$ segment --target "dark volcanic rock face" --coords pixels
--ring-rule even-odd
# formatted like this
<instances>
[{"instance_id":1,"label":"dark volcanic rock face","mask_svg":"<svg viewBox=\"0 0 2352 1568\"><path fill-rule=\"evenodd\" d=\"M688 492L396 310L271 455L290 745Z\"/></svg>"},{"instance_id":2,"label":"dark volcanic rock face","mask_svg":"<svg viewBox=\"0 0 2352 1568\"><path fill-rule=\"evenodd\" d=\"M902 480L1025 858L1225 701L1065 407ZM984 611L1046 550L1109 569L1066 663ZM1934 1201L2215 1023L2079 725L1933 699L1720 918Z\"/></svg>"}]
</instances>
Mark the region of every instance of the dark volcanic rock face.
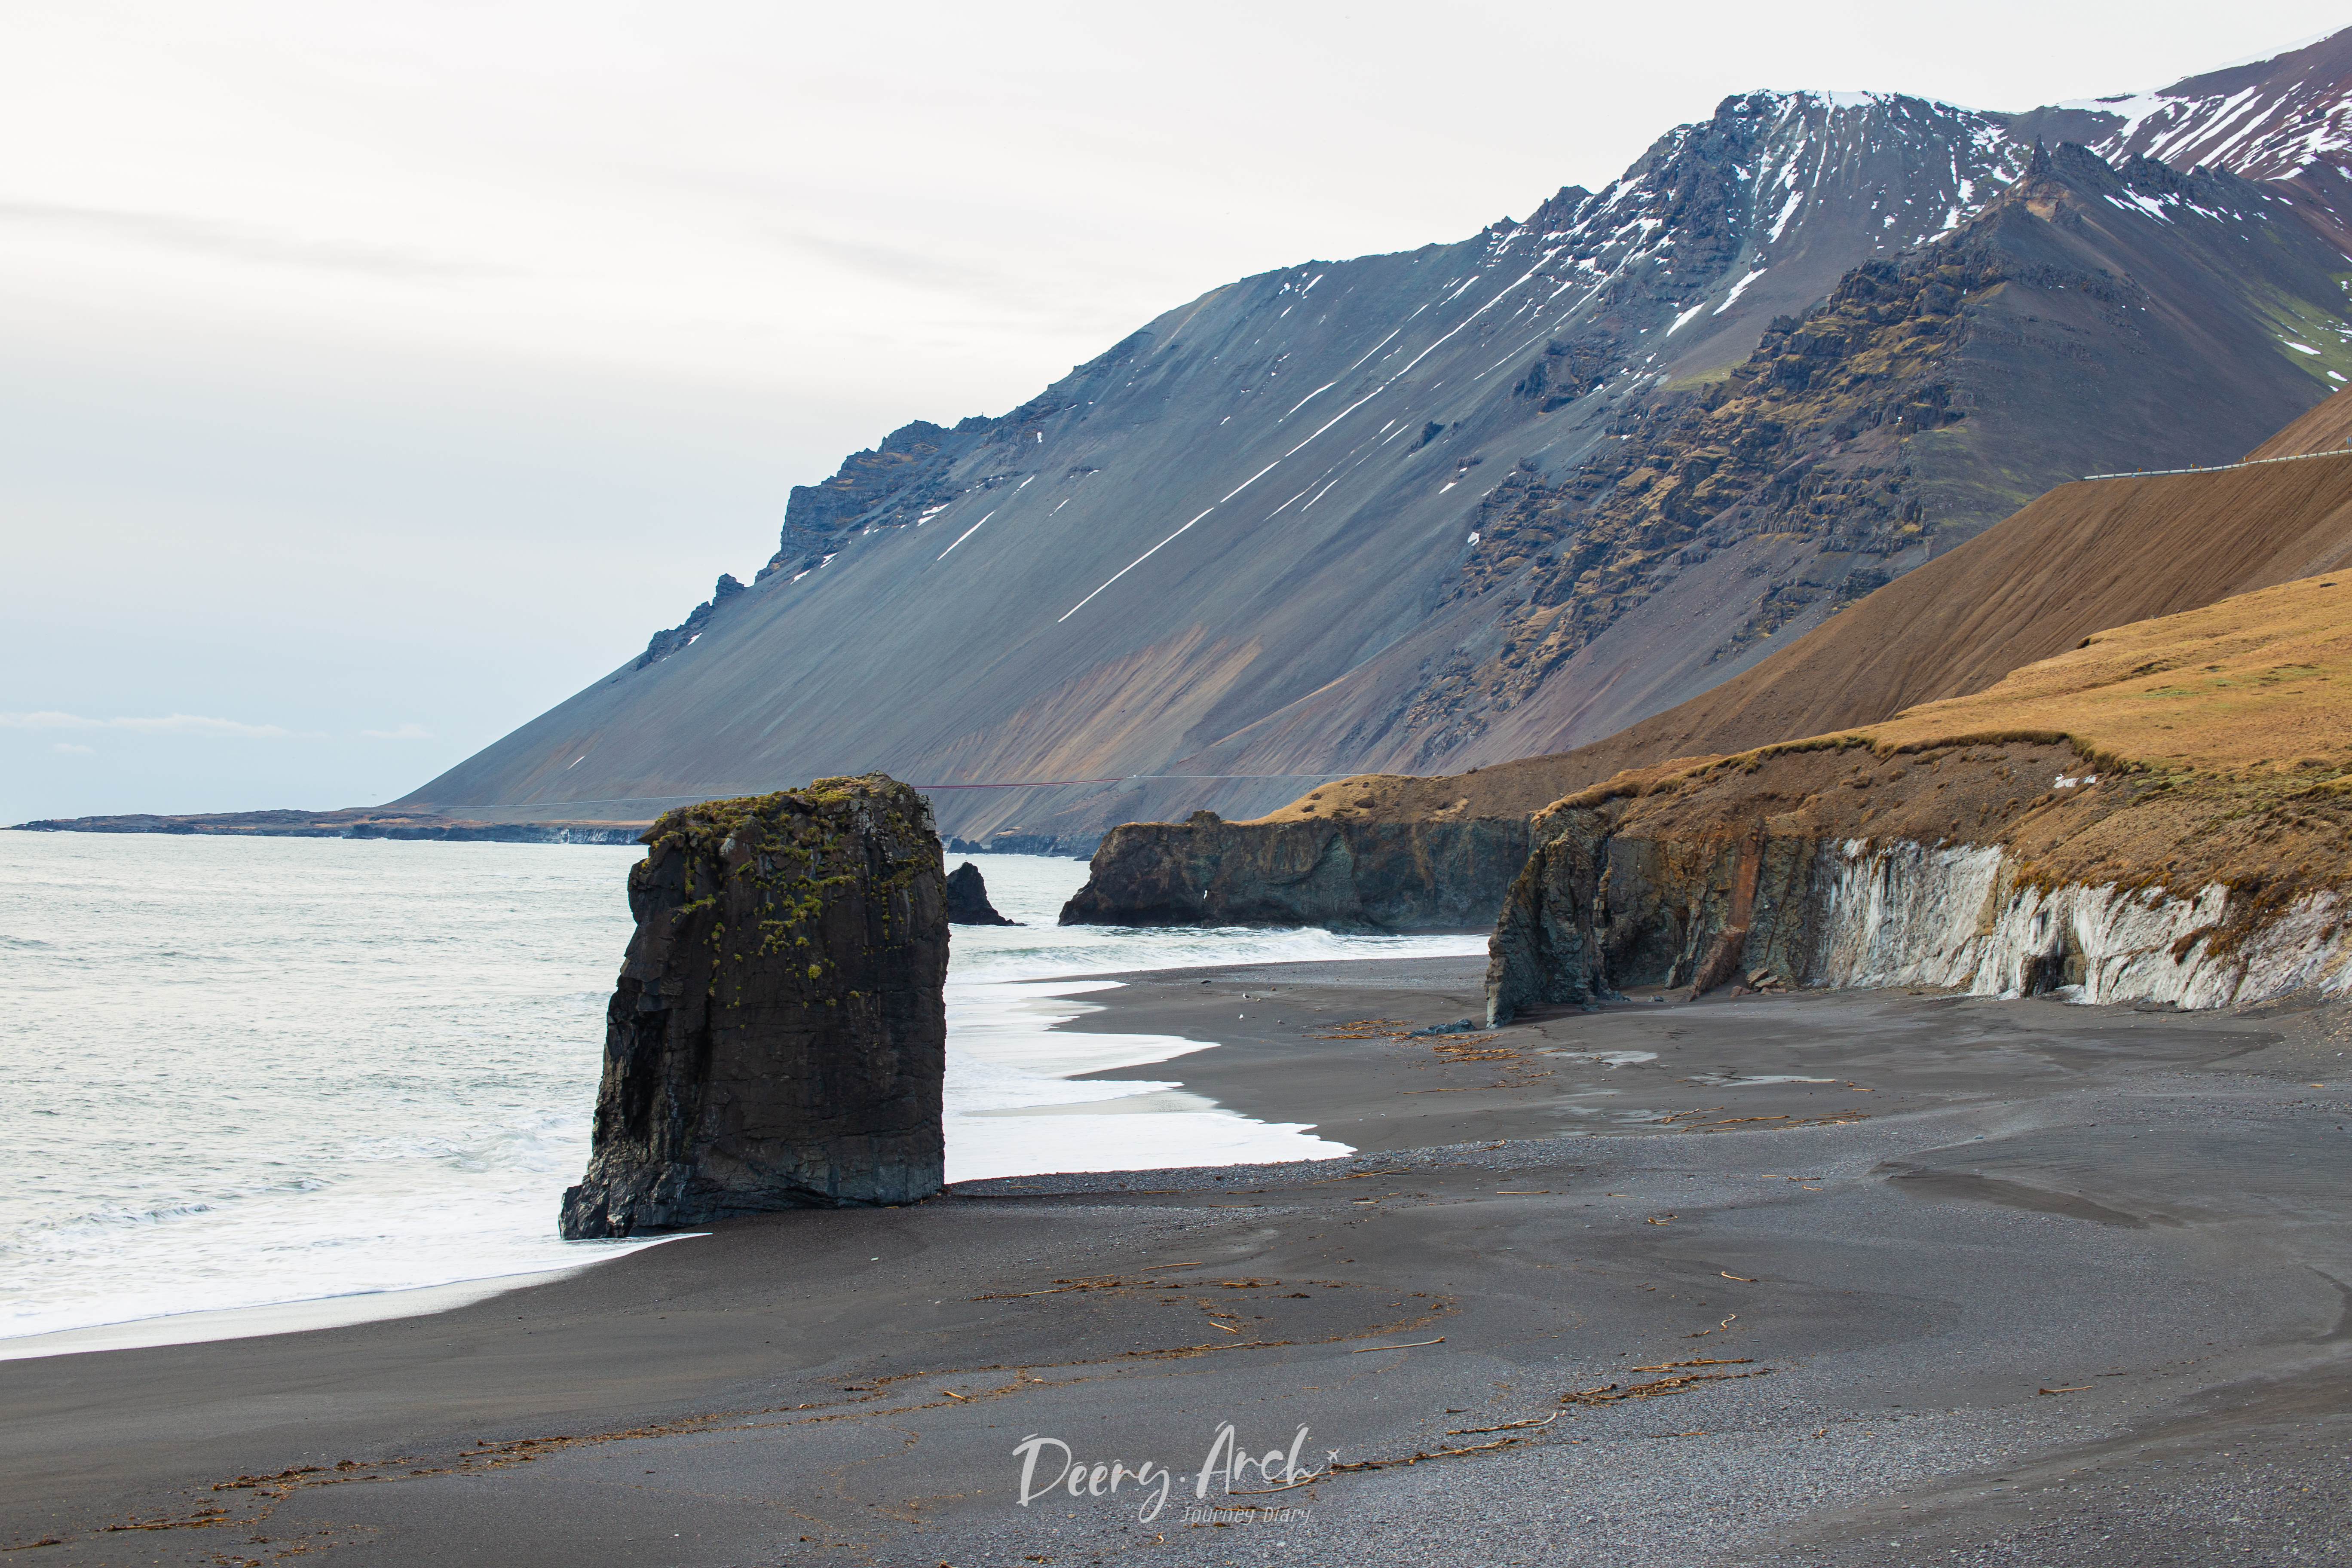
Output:
<instances>
[{"instance_id":1,"label":"dark volcanic rock face","mask_svg":"<svg viewBox=\"0 0 2352 1568\"><path fill-rule=\"evenodd\" d=\"M712 598L697 605L687 620L677 626L656 632L632 668L639 670L691 645L707 626L715 612L746 589L731 574L721 574L717 580Z\"/></svg>"},{"instance_id":2,"label":"dark volcanic rock face","mask_svg":"<svg viewBox=\"0 0 2352 1568\"><path fill-rule=\"evenodd\" d=\"M983 877L977 866L968 861L945 879L946 919L952 924L1001 925L1009 926L1020 924L1002 915L990 902Z\"/></svg>"},{"instance_id":3,"label":"dark volcanic rock face","mask_svg":"<svg viewBox=\"0 0 2352 1568\"><path fill-rule=\"evenodd\" d=\"M1531 843L1527 822L1517 818L1411 823L1287 822L1232 825L1203 810L1183 824L1129 824L1112 830L1094 858L1089 880L1063 908L1061 924L1190 925L1317 925L1397 930L1477 928L1490 923Z\"/></svg>"},{"instance_id":4,"label":"dark volcanic rock face","mask_svg":"<svg viewBox=\"0 0 2352 1568\"><path fill-rule=\"evenodd\" d=\"M648 856L630 871L629 898L637 924L611 1005L588 1174L564 1198L561 1232L568 1238L616 1237L791 1207L906 1204L939 1191L943 1174L944 982L948 948L940 852L928 806L909 787L878 775L818 781L804 790L708 804L664 816L646 835Z\"/></svg>"}]
</instances>

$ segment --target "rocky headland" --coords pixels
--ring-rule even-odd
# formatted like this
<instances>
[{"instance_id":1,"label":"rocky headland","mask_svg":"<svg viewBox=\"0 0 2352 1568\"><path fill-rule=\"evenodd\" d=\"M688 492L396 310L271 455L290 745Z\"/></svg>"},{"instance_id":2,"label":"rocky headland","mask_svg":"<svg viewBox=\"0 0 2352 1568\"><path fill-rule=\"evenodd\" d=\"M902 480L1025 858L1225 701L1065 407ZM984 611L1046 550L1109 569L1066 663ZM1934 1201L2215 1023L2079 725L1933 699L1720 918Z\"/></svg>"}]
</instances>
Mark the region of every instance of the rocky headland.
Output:
<instances>
[{"instance_id":1,"label":"rocky headland","mask_svg":"<svg viewBox=\"0 0 2352 1568\"><path fill-rule=\"evenodd\" d=\"M1093 858L1090 879L1060 912L1061 924L1195 925L1320 925L1345 930L1465 929L1485 924L1527 855L1531 842L1524 816L1411 821L1314 818L1229 823L1204 810L1181 824L1139 823L1113 828Z\"/></svg>"},{"instance_id":2,"label":"rocky headland","mask_svg":"<svg viewBox=\"0 0 2352 1568\"><path fill-rule=\"evenodd\" d=\"M587 1174L563 1199L561 1231L568 1238L619 1237L793 1207L899 1205L941 1188L947 928L940 847L927 803L907 785L876 775L819 780L803 790L709 803L663 816L646 835L649 853L629 873L630 907L637 923L608 1013L607 1045Z\"/></svg>"},{"instance_id":3,"label":"rocky headland","mask_svg":"<svg viewBox=\"0 0 2352 1568\"><path fill-rule=\"evenodd\" d=\"M325 837L362 839L593 844L627 844L638 841L647 826L646 820L560 820L497 821L385 807L363 807L325 811L288 809L196 815L129 814L29 821L10 826L12 830L44 832L80 832L225 837Z\"/></svg>"},{"instance_id":4,"label":"rocky headland","mask_svg":"<svg viewBox=\"0 0 2352 1568\"><path fill-rule=\"evenodd\" d=\"M2333 995L2352 981L2352 934L2346 919L2352 814L2352 582L2322 575L2099 634L2067 653L2021 668L1983 693L1916 707L1886 722L1708 760L1631 771L1560 801L1535 819L1538 847L1512 888L1491 940L1489 1021L1546 1005L1594 1004L1630 987L1925 985L1995 996L2065 991L2087 1003L2147 1001L2195 1007L2259 1001L2307 986Z\"/></svg>"}]
</instances>

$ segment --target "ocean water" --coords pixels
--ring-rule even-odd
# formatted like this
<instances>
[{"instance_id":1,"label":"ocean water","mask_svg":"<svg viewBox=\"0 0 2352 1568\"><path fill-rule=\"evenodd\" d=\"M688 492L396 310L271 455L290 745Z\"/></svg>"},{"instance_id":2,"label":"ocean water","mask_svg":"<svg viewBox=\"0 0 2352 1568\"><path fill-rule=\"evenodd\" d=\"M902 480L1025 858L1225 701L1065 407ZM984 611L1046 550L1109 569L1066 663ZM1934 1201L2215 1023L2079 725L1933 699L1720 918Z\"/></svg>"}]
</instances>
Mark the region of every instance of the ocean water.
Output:
<instances>
[{"instance_id":1,"label":"ocean water","mask_svg":"<svg viewBox=\"0 0 2352 1568\"><path fill-rule=\"evenodd\" d=\"M561 1242L553 1224L560 1194L583 1170L610 987L630 931L624 881L635 847L0 833L0 1338L209 1310L348 1298L575 1267L649 1244ZM1130 931L1053 924L1087 868L1076 860L977 855L997 908L1025 927L954 929L949 989L949 1178L1328 1156L1347 1150L1300 1127L1252 1121L1182 1089L1181 1057L1215 1040L1083 1032L1104 982L1068 977L1223 963L1476 952L1480 937L1345 937L1318 931ZM1073 1073L1165 1062L1152 1083L1076 1083Z\"/></svg>"}]
</instances>

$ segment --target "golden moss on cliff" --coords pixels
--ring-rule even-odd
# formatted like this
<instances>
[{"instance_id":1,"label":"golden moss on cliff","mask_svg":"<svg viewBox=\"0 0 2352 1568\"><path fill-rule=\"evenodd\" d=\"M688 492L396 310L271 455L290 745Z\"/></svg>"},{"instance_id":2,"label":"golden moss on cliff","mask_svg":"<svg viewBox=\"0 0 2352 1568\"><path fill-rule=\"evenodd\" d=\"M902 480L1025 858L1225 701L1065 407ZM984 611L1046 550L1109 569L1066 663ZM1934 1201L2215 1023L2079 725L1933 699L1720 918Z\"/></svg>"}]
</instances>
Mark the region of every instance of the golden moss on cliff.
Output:
<instances>
[{"instance_id":1,"label":"golden moss on cliff","mask_svg":"<svg viewBox=\"0 0 2352 1568\"><path fill-rule=\"evenodd\" d=\"M910 787L880 773L861 775L816 779L804 788L703 801L667 812L647 828L639 842L656 846L673 842L682 847L720 843L742 831L793 830L804 834L815 830L824 806L864 800L887 810L909 810L927 816L928 809Z\"/></svg>"}]
</instances>

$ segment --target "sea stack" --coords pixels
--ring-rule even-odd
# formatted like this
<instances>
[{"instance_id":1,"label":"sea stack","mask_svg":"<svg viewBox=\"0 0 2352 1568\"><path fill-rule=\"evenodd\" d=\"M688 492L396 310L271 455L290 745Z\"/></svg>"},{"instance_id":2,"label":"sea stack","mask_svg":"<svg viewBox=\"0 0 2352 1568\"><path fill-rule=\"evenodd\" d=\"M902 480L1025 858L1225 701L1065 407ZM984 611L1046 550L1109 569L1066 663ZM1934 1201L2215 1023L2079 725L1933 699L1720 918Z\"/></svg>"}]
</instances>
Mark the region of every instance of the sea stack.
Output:
<instances>
[{"instance_id":1,"label":"sea stack","mask_svg":"<svg viewBox=\"0 0 2352 1568\"><path fill-rule=\"evenodd\" d=\"M967 861L947 877L945 886L947 919L950 923L978 925L1019 925L994 910L989 900L982 874L975 864Z\"/></svg>"},{"instance_id":2,"label":"sea stack","mask_svg":"<svg viewBox=\"0 0 2352 1568\"><path fill-rule=\"evenodd\" d=\"M612 1002L588 1173L563 1198L560 1233L568 1239L620 1237L794 1207L898 1205L936 1194L943 1181L944 981L949 950L940 848L928 804L905 784L874 774L819 780L802 790L701 804L664 815L644 837L648 855L630 870L628 897L636 924Z\"/></svg>"}]
</instances>

